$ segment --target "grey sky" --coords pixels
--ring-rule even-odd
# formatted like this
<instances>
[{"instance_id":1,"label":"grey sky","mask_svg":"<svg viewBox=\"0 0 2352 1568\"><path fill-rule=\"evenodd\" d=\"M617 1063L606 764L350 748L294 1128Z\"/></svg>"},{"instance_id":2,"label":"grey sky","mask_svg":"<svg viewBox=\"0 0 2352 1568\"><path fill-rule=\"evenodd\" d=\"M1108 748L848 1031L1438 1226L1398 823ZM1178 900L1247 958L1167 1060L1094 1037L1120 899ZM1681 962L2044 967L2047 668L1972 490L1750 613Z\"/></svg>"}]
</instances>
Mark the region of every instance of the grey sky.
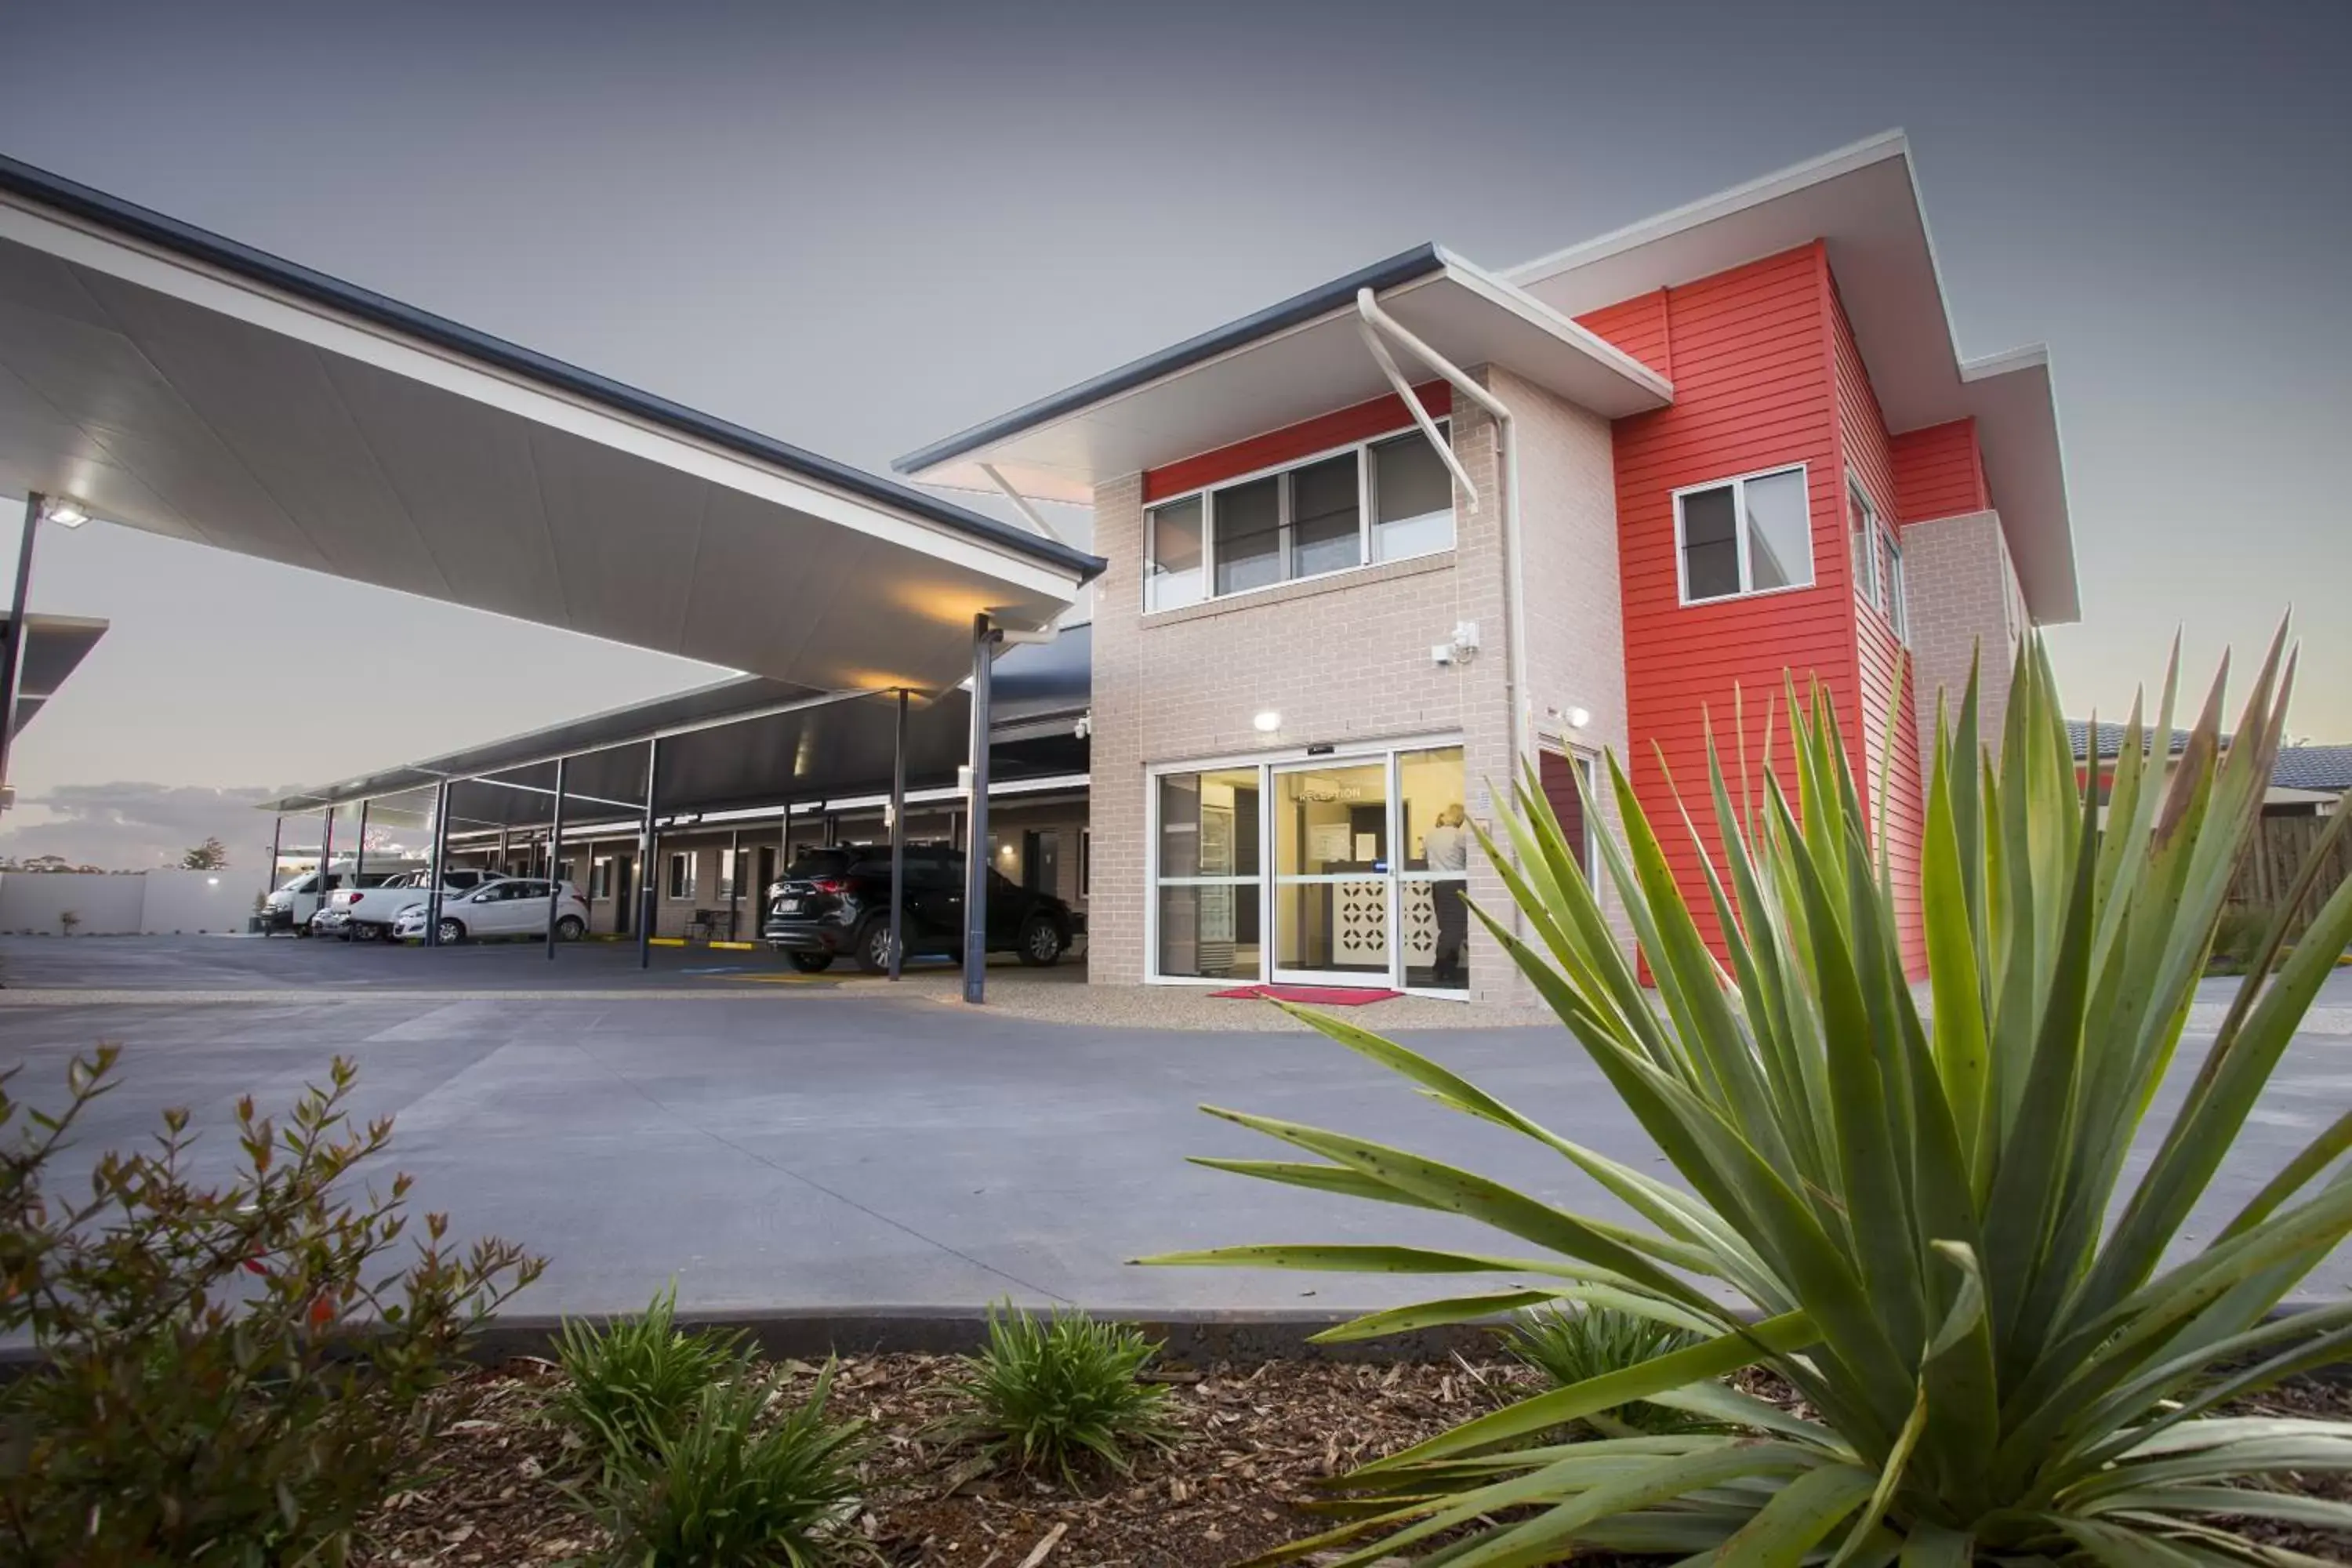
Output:
<instances>
[{"instance_id":1,"label":"grey sky","mask_svg":"<svg viewBox=\"0 0 2352 1568\"><path fill-rule=\"evenodd\" d=\"M2352 6L2133 7L1970 5L1905 20L1887 6L929 5L138 5L88 0L13 17L0 151L835 457L879 468L898 452L1376 258L1433 237L1485 264L1505 266L1896 124L1909 130L1964 353L2047 340L2055 361L2086 617L2054 638L2072 707L2117 712L2183 624L2191 669L2259 641L2296 599L2307 672L2294 727L2320 739L2352 739L2352 543L2336 457L2352 408L2352 310L2342 287L2352 227ZM115 631L16 752L23 795L126 780L235 787L321 779L695 683L700 668L104 527L47 540L35 607L112 617Z\"/></svg>"}]
</instances>

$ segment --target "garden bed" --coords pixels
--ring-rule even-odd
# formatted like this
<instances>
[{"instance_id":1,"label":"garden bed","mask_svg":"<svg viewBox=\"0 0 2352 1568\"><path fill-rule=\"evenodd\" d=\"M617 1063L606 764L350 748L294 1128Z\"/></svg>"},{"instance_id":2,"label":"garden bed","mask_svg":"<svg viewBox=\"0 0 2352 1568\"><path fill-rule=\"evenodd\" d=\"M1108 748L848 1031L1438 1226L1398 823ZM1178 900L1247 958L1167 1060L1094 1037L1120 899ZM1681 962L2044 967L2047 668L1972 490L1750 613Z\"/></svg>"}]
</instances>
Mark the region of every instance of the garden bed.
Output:
<instances>
[{"instance_id":1,"label":"garden bed","mask_svg":"<svg viewBox=\"0 0 2352 1568\"><path fill-rule=\"evenodd\" d=\"M1322 1479L1439 1433L1501 1398L1533 1391L1535 1374L1513 1363L1358 1363L1275 1362L1166 1373L1169 1416L1181 1436L1171 1450L1138 1454L1131 1474L1097 1470L1079 1487L988 1468L971 1447L949 1442L933 1429L958 1408L947 1384L953 1358L898 1353L849 1359L836 1369L830 1414L866 1422L877 1445L865 1469L866 1497L856 1524L887 1562L998 1568L1180 1568L1230 1563L1323 1527L1301 1507ZM397 1496L373 1521L373 1546L357 1560L365 1568L495 1568L600 1561L605 1540L560 1487L581 1469L583 1457L540 1413L560 1374L543 1363L523 1361L468 1375L436 1395L442 1431L427 1461L436 1473L420 1489ZM2247 1404L2242 1411L2352 1418L2352 1385L2304 1381ZM2254 1538L2333 1561L2352 1561L2352 1538L2256 1522L2237 1526ZM2304 1478L2312 1494L2352 1499L2344 1477ZM794 1394L813 1388L819 1368L785 1362Z\"/></svg>"}]
</instances>

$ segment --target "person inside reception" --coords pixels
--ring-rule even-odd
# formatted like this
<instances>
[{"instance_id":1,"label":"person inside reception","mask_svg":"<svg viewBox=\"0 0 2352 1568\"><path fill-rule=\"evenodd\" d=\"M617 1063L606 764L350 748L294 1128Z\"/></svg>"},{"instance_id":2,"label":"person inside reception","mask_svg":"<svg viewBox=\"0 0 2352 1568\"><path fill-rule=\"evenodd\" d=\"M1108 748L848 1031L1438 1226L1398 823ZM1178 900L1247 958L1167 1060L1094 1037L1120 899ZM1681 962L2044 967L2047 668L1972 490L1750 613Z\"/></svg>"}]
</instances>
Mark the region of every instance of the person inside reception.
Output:
<instances>
[{"instance_id":1,"label":"person inside reception","mask_svg":"<svg viewBox=\"0 0 2352 1568\"><path fill-rule=\"evenodd\" d=\"M1464 984L1463 952L1466 937L1467 910L1465 900L1469 839L1464 807L1458 801L1444 806L1423 841L1425 865L1436 879L1433 885L1436 936L1433 981L1440 987L1455 987Z\"/></svg>"}]
</instances>

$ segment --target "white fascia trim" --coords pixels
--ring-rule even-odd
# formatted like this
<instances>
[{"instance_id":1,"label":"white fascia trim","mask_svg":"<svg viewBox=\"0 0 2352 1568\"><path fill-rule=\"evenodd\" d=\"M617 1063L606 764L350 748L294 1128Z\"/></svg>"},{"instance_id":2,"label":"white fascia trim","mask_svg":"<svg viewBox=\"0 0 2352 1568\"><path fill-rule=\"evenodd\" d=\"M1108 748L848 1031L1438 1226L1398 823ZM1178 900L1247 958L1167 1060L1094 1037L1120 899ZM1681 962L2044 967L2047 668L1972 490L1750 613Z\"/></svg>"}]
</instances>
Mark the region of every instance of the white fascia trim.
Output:
<instances>
[{"instance_id":1,"label":"white fascia trim","mask_svg":"<svg viewBox=\"0 0 2352 1568\"><path fill-rule=\"evenodd\" d=\"M1554 277L1892 158L1908 159L1907 136L1896 128L1850 145L1511 268L1501 276L1520 288Z\"/></svg>"},{"instance_id":2,"label":"white fascia trim","mask_svg":"<svg viewBox=\"0 0 2352 1568\"><path fill-rule=\"evenodd\" d=\"M2046 343L2032 343L1980 358L1961 362L1958 374L1963 384L1982 381L2011 374L2050 369L2050 356Z\"/></svg>"},{"instance_id":3,"label":"white fascia trim","mask_svg":"<svg viewBox=\"0 0 2352 1568\"><path fill-rule=\"evenodd\" d=\"M1446 253L1446 276L1454 282L1526 321L1529 325L1560 339L1667 404L1674 400L1673 384L1650 367L1501 277L1491 274Z\"/></svg>"},{"instance_id":4,"label":"white fascia trim","mask_svg":"<svg viewBox=\"0 0 2352 1568\"><path fill-rule=\"evenodd\" d=\"M1066 596L1081 584L1078 576L1005 553L919 519L660 430L464 361L445 352L224 276L188 260L132 244L45 209L0 198L0 237L291 339L704 480L999 580L1030 592Z\"/></svg>"}]
</instances>

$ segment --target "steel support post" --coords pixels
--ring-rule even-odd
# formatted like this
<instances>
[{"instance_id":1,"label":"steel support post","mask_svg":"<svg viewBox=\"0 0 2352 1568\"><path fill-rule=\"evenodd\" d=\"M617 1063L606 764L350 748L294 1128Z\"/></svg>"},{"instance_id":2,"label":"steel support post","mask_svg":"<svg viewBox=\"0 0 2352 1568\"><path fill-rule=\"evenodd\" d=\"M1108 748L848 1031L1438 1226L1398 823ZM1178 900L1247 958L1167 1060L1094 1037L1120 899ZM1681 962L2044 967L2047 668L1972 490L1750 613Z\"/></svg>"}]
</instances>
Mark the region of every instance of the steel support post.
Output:
<instances>
[{"instance_id":1,"label":"steel support post","mask_svg":"<svg viewBox=\"0 0 2352 1568\"><path fill-rule=\"evenodd\" d=\"M546 934L548 960L553 961L556 953L562 885L560 876L560 847L564 822L564 806L567 779L568 759L559 758L556 763L555 787L549 849L549 877L551 889Z\"/></svg>"},{"instance_id":2,"label":"steel support post","mask_svg":"<svg viewBox=\"0 0 2352 1568\"><path fill-rule=\"evenodd\" d=\"M47 498L41 493L27 491L5 638L0 641L0 792L9 785L8 763L21 687L26 635L26 620L36 538Z\"/></svg>"},{"instance_id":3,"label":"steel support post","mask_svg":"<svg viewBox=\"0 0 2352 1568\"><path fill-rule=\"evenodd\" d=\"M659 759L659 738L648 739L645 799L639 835L639 890L638 953L640 969L648 969L657 902L656 856L657 840L655 825Z\"/></svg>"},{"instance_id":4,"label":"steel support post","mask_svg":"<svg viewBox=\"0 0 2352 1568\"><path fill-rule=\"evenodd\" d=\"M270 918L267 912L268 895L275 890L282 845L283 818L281 815L273 817L273 832L270 848L271 852L263 891L263 935L268 934Z\"/></svg>"},{"instance_id":5,"label":"steel support post","mask_svg":"<svg viewBox=\"0 0 2352 1568\"><path fill-rule=\"evenodd\" d=\"M903 687L896 694L893 772L889 806L890 826L890 869L888 979L895 982L901 977L904 931L906 748L908 716L908 693Z\"/></svg>"},{"instance_id":6,"label":"steel support post","mask_svg":"<svg viewBox=\"0 0 2352 1568\"><path fill-rule=\"evenodd\" d=\"M999 635L987 614L974 616L971 687L971 789L966 855L965 923L963 949L963 999L973 1005L983 1003L988 924L988 821L990 696L992 652Z\"/></svg>"},{"instance_id":7,"label":"steel support post","mask_svg":"<svg viewBox=\"0 0 2352 1568\"><path fill-rule=\"evenodd\" d=\"M331 805L324 812L322 839L318 869L315 878L314 917L327 909L332 889L331 868L335 808Z\"/></svg>"},{"instance_id":8,"label":"steel support post","mask_svg":"<svg viewBox=\"0 0 2352 1568\"><path fill-rule=\"evenodd\" d=\"M450 798L450 782L445 779L436 785L435 812L428 872L427 920L425 933L425 945L438 947L447 852L447 835Z\"/></svg>"},{"instance_id":9,"label":"steel support post","mask_svg":"<svg viewBox=\"0 0 2352 1568\"><path fill-rule=\"evenodd\" d=\"M744 879L740 828L731 829L728 855L729 876L726 879L728 889L729 942L740 940L738 917L742 882Z\"/></svg>"}]
</instances>

